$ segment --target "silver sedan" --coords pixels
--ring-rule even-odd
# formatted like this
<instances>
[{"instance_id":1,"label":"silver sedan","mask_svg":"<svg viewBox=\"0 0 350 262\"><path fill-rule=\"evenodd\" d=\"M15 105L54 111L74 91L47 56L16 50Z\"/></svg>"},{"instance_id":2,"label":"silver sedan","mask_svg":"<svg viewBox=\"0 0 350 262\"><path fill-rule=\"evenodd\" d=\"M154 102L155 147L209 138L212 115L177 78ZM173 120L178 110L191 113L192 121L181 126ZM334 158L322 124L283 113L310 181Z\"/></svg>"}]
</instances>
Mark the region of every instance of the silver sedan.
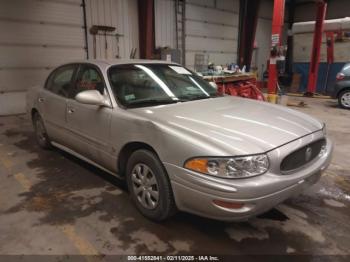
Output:
<instances>
[{"instance_id":1,"label":"silver sedan","mask_svg":"<svg viewBox=\"0 0 350 262\"><path fill-rule=\"evenodd\" d=\"M318 181L321 174L329 165L332 152L332 142L327 138L325 125L312 117L283 107L243 98L219 95L216 89L195 73L177 64L143 60L91 61L87 60L63 65L53 70L43 85L29 90L27 100L27 109L32 119L39 145L45 148L58 147L114 175L126 179L132 200L139 211L149 219L160 221L168 218L178 210L184 211L215 219L231 221L242 220L263 213Z\"/></svg>"}]
</instances>

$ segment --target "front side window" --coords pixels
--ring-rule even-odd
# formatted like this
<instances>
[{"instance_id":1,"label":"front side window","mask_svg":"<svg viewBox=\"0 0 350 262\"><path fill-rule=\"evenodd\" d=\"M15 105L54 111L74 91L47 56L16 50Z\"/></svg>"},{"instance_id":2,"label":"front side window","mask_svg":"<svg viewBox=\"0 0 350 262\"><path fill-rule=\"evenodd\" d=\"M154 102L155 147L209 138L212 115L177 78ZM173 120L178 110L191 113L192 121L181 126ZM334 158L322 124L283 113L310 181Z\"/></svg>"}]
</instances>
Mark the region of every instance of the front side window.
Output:
<instances>
[{"instance_id":1,"label":"front side window","mask_svg":"<svg viewBox=\"0 0 350 262\"><path fill-rule=\"evenodd\" d=\"M135 107L150 106L160 104L183 102L214 97L217 97L217 90L195 73L188 70L181 66L164 64L129 64L125 65L119 65L111 67L108 72L110 83L117 100L125 107Z\"/></svg>"},{"instance_id":2,"label":"front side window","mask_svg":"<svg viewBox=\"0 0 350 262\"><path fill-rule=\"evenodd\" d=\"M96 90L100 92L103 96L105 87L103 79L101 75L98 70L94 67L87 65L85 65L80 68L77 79L75 83L75 87L70 95L71 98L73 98L79 93L83 91L90 90Z\"/></svg>"},{"instance_id":3,"label":"front side window","mask_svg":"<svg viewBox=\"0 0 350 262\"><path fill-rule=\"evenodd\" d=\"M67 65L59 68L51 74L48 80L46 87L47 89L56 94L66 97L68 97L71 89L72 80L76 66L74 65Z\"/></svg>"}]
</instances>

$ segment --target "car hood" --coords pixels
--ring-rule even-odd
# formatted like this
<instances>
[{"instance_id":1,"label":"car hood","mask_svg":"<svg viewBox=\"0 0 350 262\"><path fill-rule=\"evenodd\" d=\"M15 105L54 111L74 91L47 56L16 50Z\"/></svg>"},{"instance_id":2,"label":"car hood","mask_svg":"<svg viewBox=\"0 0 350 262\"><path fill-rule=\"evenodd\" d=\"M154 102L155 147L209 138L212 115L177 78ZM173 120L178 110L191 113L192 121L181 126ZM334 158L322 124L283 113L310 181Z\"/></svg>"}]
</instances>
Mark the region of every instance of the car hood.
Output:
<instances>
[{"instance_id":1,"label":"car hood","mask_svg":"<svg viewBox=\"0 0 350 262\"><path fill-rule=\"evenodd\" d=\"M215 144L226 152L237 154L248 154L265 152L318 130L322 129L323 124L319 121L305 114L284 107L271 104L270 103L235 97L226 96L224 97L207 99L160 106L131 109L134 113L150 120L156 124L188 133L195 137L203 139L205 143Z\"/></svg>"}]
</instances>

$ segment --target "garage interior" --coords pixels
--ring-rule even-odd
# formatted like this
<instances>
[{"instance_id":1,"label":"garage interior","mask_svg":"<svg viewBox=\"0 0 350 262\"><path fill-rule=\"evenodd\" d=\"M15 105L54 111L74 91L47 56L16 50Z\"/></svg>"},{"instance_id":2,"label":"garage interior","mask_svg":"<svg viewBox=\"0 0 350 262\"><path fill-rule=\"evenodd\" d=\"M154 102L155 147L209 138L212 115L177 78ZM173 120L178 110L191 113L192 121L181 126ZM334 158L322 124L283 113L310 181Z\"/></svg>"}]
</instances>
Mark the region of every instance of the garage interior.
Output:
<instances>
[{"instance_id":1,"label":"garage interior","mask_svg":"<svg viewBox=\"0 0 350 262\"><path fill-rule=\"evenodd\" d=\"M340 107L334 96L336 82L340 80L339 73L350 60L350 1L343 0L108 0L0 0L0 247L0 260L9 261L9 256L42 255L68 256L75 255L100 261L109 255L186 255L247 256L245 260L268 259L259 255L299 255L290 258L302 261L314 258L329 261L349 261L350 255L350 146L350 111ZM176 62L200 74L208 81L215 81L219 91L226 94L273 103L311 115L326 124L328 135L334 144L333 160L319 182L300 195L290 199L264 214L244 222L221 222L181 212L165 222L155 223L144 218L131 203L125 182L59 149L43 150L37 145L30 117L26 113L26 94L31 87L43 85L50 72L59 65L86 59L152 59ZM229 76L222 76L225 70L237 72Z\"/></svg>"}]
</instances>

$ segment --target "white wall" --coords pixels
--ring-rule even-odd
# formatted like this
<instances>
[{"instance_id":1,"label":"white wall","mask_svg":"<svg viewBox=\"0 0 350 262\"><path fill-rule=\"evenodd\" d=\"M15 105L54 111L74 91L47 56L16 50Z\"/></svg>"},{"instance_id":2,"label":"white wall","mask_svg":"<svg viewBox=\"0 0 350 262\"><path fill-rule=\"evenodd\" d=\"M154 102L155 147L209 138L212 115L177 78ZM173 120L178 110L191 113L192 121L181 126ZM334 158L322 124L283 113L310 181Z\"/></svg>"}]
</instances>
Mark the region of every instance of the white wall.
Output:
<instances>
[{"instance_id":1,"label":"white wall","mask_svg":"<svg viewBox=\"0 0 350 262\"><path fill-rule=\"evenodd\" d=\"M333 1L328 1L328 5L327 10L326 19L332 19L348 17L350 16L350 1L348 0L331 0ZM308 3L306 4L300 5L296 8L295 13L295 22L310 21L315 20L316 14L316 4L312 3Z\"/></svg>"},{"instance_id":2,"label":"white wall","mask_svg":"<svg viewBox=\"0 0 350 262\"><path fill-rule=\"evenodd\" d=\"M208 55L208 60L217 65L225 65L237 61L238 30L239 18L239 1L228 0L206 1L204 2L200 0L188 0L186 6L186 66L193 68L195 63L194 58L196 53L203 53Z\"/></svg>"},{"instance_id":3,"label":"white wall","mask_svg":"<svg viewBox=\"0 0 350 262\"><path fill-rule=\"evenodd\" d=\"M0 30L1 34L0 43L0 80L0 91L4 92L25 91L31 86L37 84L47 73L52 68L58 64L62 63L68 59L80 59L85 57L84 41L83 18L81 4L80 0L72 0L63 2L57 1L53 2L28 0L0 0Z\"/></svg>"},{"instance_id":4,"label":"white wall","mask_svg":"<svg viewBox=\"0 0 350 262\"><path fill-rule=\"evenodd\" d=\"M155 0L154 8L155 12L155 44L156 48L161 47L165 47L176 48L176 43L175 20L175 0Z\"/></svg>"},{"instance_id":5,"label":"white wall","mask_svg":"<svg viewBox=\"0 0 350 262\"><path fill-rule=\"evenodd\" d=\"M186 66L194 68L194 57L196 53L204 54L208 57L208 61L211 61L218 65L236 62L237 58L237 52L239 0L186 0ZM167 47L176 48L175 18L175 5L173 0L155 0L155 17L156 47Z\"/></svg>"},{"instance_id":6,"label":"white wall","mask_svg":"<svg viewBox=\"0 0 350 262\"><path fill-rule=\"evenodd\" d=\"M310 60L313 41L313 33L305 33L301 34L297 34L293 36L294 42L293 61L299 63L308 63ZM334 46L334 63L345 63L350 61L350 44L349 39L339 42L335 41ZM324 33L323 35L320 54L320 62L327 62L327 52L326 37Z\"/></svg>"},{"instance_id":7,"label":"white wall","mask_svg":"<svg viewBox=\"0 0 350 262\"><path fill-rule=\"evenodd\" d=\"M308 33L306 34L298 34L294 35L294 45L293 58L294 62L309 62L310 60L312 46L313 40L313 33ZM328 2L326 17L326 19L332 19L348 17L350 16L350 0L334 0ZM301 5L296 8L295 17L295 22L310 21L314 21L316 16L316 5L313 3L309 3ZM350 41L345 41L343 42L335 42L334 53L334 58L335 62L346 62L350 61ZM325 34L323 34L320 57L320 62L326 62L327 58L326 39Z\"/></svg>"},{"instance_id":8,"label":"white wall","mask_svg":"<svg viewBox=\"0 0 350 262\"><path fill-rule=\"evenodd\" d=\"M257 44L257 49L254 50L252 61L252 67L258 68L258 79L261 80L263 73L266 69L266 64L269 57L270 52L271 36L272 25L273 5L273 1L267 0L269 1L261 1L259 10L258 15L258 19L256 33L255 40Z\"/></svg>"},{"instance_id":9,"label":"white wall","mask_svg":"<svg viewBox=\"0 0 350 262\"><path fill-rule=\"evenodd\" d=\"M293 62L296 63L306 63L310 62L311 52L313 44L313 33L308 33L304 34L295 34L293 37ZM327 60L327 56L326 39L324 34L323 36L323 41L322 39L323 44L321 46L320 58L320 62L326 62Z\"/></svg>"},{"instance_id":10,"label":"white wall","mask_svg":"<svg viewBox=\"0 0 350 262\"><path fill-rule=\"evenodd\" d=\"M271 26L271 20L262 18L258 18L258 22L257 26L256 35L255 37L257 45L257 49L254 50L253 54L252 63L252 67L258 69L258 75L259 81L261 78L263 73L266 68L266 63L269 57L270 52Z\"/></svg>"},{"instance_id":11,"label":"white wall","mask_svg":"<svg viewBox=\"0 0 350 262\"><path fill-rule=\"evenodd\" d=\"M86 56L83 24L83 14L80 0L34 1L36 0L0 0L0 30L1 34L0 41L0 115L14 113L24 113L25 97L26 90L34 85L42 84L44 80L52 68L68 60L81 59Z\"/></svg>"},{"instance_id":12,"label":"white wall","mask_svg":"<svg viewBox=\"0 0 350 262\"><path fill-rule=\"evenodd\" d=\"M115 36L107 36L107 55L106 57L105 42L105 36L97 36L96 52L97 58L106 59L104 58L110 59L115 58L118 56L122 58L129 58L132 48L137 48L137 58L139 53L139 42L138 19L137 0L86 0L87 10L87 23L89 28L93 25L99 25L112 26L116 28L116 31L111 34L117 33L124 36L119 37L119 43ZM88 32L88 45L90 58L93 58L93 36Z\"/></svg>"},{"instance_id":13,"label":"white wall","mask_svg":"<svg viewBox=\"0 0 350 262\"><path fill-rule=\"evenodd\" d=\"M82 0L59 0L49 1L27 0L0 0L0 115L24 112L25 98L25 93L27 89L33 86L42 84L51 70L58 65L71 61L85 59L86 55ZM117 32L123 35L119 40L119 52L115 37L107 36L107 57L105 53L105 44L103 36L97 36L97 58L113 58L118 55L123 58L128 58L132 47L139 49L137 0L86 0L88 29L92 24L113 26L117 27ZM92 36L88 34L88 43L90 58L92 58L93 51Z\"/></svg>"}]
</instances>

